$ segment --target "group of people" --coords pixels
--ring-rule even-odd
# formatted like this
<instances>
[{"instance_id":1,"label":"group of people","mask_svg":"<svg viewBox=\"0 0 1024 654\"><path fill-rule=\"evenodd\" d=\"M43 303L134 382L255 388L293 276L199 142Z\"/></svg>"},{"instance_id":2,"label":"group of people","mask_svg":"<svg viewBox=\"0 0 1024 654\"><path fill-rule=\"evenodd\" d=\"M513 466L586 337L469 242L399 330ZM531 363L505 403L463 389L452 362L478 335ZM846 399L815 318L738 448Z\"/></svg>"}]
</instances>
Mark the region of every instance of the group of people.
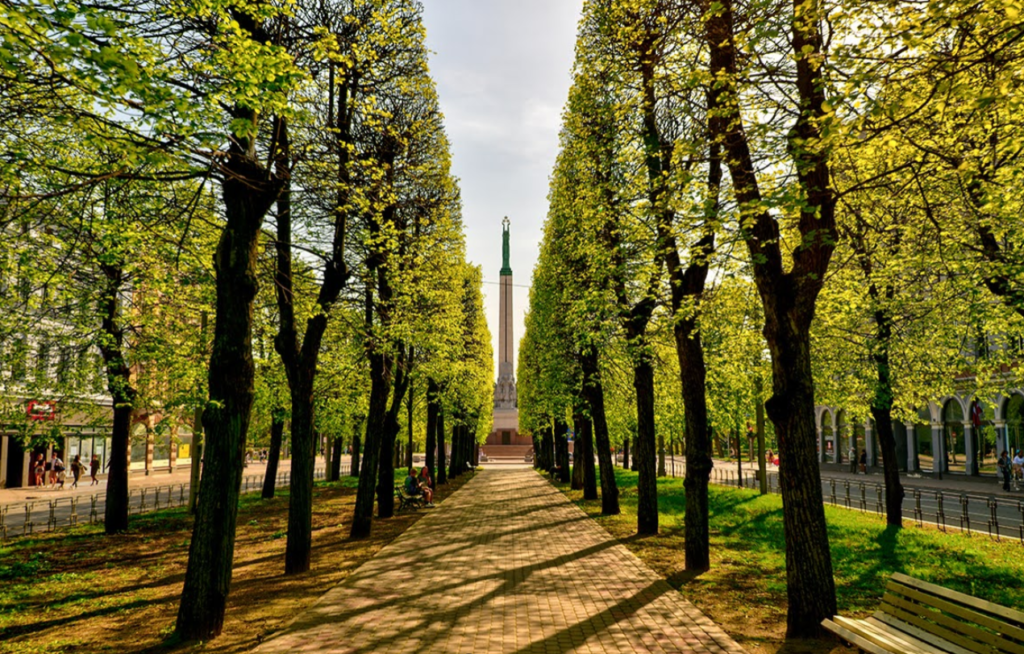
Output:
<instances>
[{"instance_id":1,"label":"group of people","mask_svg":"<svg viewBox=\"0 0 1024 654\"><path fill-rule=\"evenodd\" d=\"M867 474L867 453L866 449L862 450L859 457L858 457L856 448L851 446L848 455L848 461L850 465L850 472L855 474L859 471L863 474Z\"/></svg>"},{"instance_id":2,"label":"group of people","mask_svg":"<svg viewBox=\"0 0 1024 654\"><path fill-rule=\"evenodd\" d=\"M418 496L422 495L426 501L425 506L429 508L435 507L432 501L433 495L432 480L430 476L430 471L425 465L417 476L415 467L409 467L408 476L405 478L404 489L407 494L413 496Z\"/></svg>"},{"instance_id":3,"label":"group of people","mask_svg":"<svg viewBox=\"0 0 1024 654\"><path fill-rule=\"evenodd\" d=\"M1019 483L1024 476L1024 451L1018 449L1011 459L1009 452L1004 449L997 463L998 470L1003 480L1003 490L1007 491L1011 491L1011 478L1014 485L1013 490L1019 489Z\"/></svg>"},{"instance_id":4,"label":"group of people","mask_svg":"<svg viewBox=\"0 0 1024 654\"><path fill-rule=\"evenodd\" d=\"M58 452L54 451L50 460L45 460L44 454L38 454L33 464L34 485L40 487L46 485L52 488L63 489L67 476L65 463L60 457ZM73 478L72 488L77 488L81 477L85 474L86 466L81 460L80 455L75 455L70 467ZM91 478L91 485L98 485L99 481L97 476L100 468L99 456L94 454L91 459L88 468Z\"/></svg>"}]
</instances>

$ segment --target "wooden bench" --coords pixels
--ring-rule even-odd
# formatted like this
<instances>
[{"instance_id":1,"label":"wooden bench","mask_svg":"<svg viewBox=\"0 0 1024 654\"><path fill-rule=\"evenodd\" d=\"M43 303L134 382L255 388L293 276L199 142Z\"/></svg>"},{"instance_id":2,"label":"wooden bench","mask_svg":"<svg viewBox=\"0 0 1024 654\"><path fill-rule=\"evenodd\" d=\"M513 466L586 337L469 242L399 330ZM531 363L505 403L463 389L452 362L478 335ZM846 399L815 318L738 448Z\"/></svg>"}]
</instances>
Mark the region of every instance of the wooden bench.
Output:
<instances>
[{"instance_id":1,"label":"wooden bench","mask_svg":"<svg viewBox=\"0 0 1024 654\"><path fill-rule=\"evenodd\" d=\"M395 496L399 503L398 510L415 509L424 508L426 505L424 495L411 495L407 493L402 485L395 485Z\"/></svg>"},{"instance_id":2,"label":"wooden bench","mask_svg":"<svg viewBox=\"0 0 1024 654\"><path fill-rule=\"evenodd\" d=\"M838 616L823 621L822 626L862 651L877 654L1024 654L1024 613L895 572L887 584L880 609L867 619L857 620Z\"/></svg>"}]
</instances>

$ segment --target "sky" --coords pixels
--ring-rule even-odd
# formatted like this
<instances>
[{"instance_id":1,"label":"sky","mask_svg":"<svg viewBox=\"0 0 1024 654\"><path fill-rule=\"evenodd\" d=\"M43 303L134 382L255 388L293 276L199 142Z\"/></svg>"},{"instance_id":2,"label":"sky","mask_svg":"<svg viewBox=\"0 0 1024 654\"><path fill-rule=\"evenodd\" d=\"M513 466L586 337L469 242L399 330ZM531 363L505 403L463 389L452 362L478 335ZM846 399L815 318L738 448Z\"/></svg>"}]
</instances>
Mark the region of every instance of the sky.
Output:
<instances>
[{"instance_id":1,"label":"sky","mask_svg":"<svg viewBox=\"0 0 1024 654\"><path fill-rule=\"evenodd\" d=\"M584 0L423 0L431 73L436 83L452 149L453 174L459 178L469 261L482 266L487 320L491 332L497 372L499 271L501 264L501 221L509 216L514 293L514 337L516 357L524 330L523 318L528 305L528 288L537 255L547 208L548 180L557 155L561 112L569 91L577 25Z\"/></svg>"}]
</instances>

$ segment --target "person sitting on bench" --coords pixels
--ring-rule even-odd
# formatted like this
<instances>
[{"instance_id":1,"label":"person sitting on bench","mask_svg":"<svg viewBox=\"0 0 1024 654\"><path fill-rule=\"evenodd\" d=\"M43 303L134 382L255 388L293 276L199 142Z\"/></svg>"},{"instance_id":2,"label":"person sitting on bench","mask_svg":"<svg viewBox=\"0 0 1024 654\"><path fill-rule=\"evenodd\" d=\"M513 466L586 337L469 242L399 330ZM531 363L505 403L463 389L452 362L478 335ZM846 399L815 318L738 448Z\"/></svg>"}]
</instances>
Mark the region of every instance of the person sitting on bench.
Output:
<instances>
[{"instance_id":1,"label":"person sitting on bench","mask_svg":"<svg viewBox=\"0 0 1024 654\"><path fill-rule=\"evenodd\" d=\"M414 468L410 468L408 475L405 479L404 489L407 494L411 496L418 496L422 495L426 501L426 506L433 506L432 501L432 491L428 485L421 484L417 476Z\"/></svg>"}]
</instances>

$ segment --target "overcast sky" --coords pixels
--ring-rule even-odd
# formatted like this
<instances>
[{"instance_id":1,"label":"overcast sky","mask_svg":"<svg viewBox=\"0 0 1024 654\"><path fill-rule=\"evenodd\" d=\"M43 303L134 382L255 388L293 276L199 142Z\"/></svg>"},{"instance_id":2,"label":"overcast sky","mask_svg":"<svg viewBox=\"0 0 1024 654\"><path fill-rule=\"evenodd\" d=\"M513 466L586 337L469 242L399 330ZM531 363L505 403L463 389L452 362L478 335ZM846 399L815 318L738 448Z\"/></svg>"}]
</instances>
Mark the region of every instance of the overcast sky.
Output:
<instances>
[{"instance_id":1,"label":"overcast sky","mask_svg":"<svg viewBox=\"0 0 1024 654\"><path fill-rule=\"evenodd\" d=\"M453 171L460 181L469 260L483 267L485 306L496 354L498 347L498 282L501 263L501 221L506 214L511 220L511 265L514 276L514 339L517 357L528 300L528 289L547 209L548 178L557 154L561 111L568 94L577 23L584 0L423 0L432 75L436 81L453 155Z\"/></svg>"}]
</instances>

